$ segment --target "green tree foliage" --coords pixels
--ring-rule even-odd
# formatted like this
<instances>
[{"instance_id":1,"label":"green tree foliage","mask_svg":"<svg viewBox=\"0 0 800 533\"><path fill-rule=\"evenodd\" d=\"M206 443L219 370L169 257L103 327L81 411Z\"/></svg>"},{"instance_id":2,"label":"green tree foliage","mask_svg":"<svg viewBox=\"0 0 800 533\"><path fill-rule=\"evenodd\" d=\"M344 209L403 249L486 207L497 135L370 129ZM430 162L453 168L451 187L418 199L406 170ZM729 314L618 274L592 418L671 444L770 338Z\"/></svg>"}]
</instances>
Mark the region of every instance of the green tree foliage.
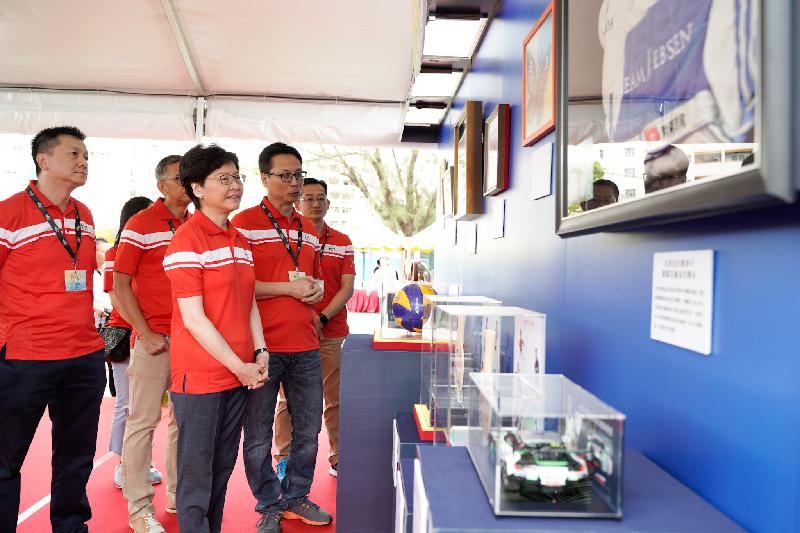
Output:
<instances>
[{"instance_id":1,"label":"green tree foliage","mask_svg":"<svg viewBox=\"0 0 800 533\"><path fill-rule=\"evenodd\" d=\"M604 168L602 166L599 161L593 161L593 167L592 176L593 182L603 179L605 172Z\"/></svg>"},{"instance_id":2,"label":"green tree foliage","mask_svg":"<svg viewBox=\"0 0 800 533\"><path fill-rule=\"evenodd\" d=\"M431 152L421 152L417 150L403 150L372 148L355 149L320 146L307 163L308 167L318 167L324 171L336 173L350 181L362 194L376 213L392 231L405 236L412 236L431 225L435 219L435 209L436 189L434 185L438 164L436 156Z\"/></svg>"}]
</instances>

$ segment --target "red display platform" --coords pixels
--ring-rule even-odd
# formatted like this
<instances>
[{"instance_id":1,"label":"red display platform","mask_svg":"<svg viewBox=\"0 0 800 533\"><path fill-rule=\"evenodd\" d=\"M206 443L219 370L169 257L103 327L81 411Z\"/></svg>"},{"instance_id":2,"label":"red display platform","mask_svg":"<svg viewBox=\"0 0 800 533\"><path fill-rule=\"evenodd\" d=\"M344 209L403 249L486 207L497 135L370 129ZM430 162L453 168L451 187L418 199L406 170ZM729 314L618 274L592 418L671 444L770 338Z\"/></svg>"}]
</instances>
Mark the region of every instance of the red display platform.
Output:
<instances>
[{"instance_id":1,"label":"red display platform","mask_svg":"<svg viewBox=\"0 0 800 533\"><path fill-rule=\"evenodd\" d=\"M421 334L413 334L401 329L395 330L391 330L391 336L381 336L381 328L377 328L373 336L372 347L373 350L432 350L432 342L428 339L423 339ZM442 348L447 348L448 344L445 342L440 342L435 345Z\"/></svg>"}]
</instances>

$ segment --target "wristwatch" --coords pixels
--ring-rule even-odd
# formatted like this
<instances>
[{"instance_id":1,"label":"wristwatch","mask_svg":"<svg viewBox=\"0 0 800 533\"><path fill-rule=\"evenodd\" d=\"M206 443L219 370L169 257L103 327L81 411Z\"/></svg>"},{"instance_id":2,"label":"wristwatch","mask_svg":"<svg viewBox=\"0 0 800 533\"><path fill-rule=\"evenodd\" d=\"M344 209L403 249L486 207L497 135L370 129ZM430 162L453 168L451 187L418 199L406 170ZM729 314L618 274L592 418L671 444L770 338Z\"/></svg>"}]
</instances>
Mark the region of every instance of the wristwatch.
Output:
<instances>
[{"instance_id":1,"label":"wristwatch","mask_svg":"<svg viewBox=\"0 0 800 533\"><path fill-rule=\"evenodd\" d=\"M324 314L323 313L319 313L320 322L324 325L325 325L329 322L329 318Z\"/></svg>"},{"instance_id":2,"label":"wristwatch","mask_svg":"<svg viewBox=\"0 0 800 533\"><path fill-rule=\"evenodd\" d=\"M262 347L255 350L253 355L256 357L260 354L263 353L268 353L268 349L266 347Z\"/></svg>"}]
</instances>

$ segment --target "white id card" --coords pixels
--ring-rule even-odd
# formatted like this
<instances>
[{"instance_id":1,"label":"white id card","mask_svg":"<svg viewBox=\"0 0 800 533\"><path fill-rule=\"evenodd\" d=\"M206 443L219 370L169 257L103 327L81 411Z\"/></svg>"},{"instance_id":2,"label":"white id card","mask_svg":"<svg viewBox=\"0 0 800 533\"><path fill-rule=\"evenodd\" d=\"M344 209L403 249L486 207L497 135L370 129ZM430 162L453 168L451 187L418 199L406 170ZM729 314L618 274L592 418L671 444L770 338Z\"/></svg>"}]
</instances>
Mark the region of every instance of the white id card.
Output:
<instances>
[{"instance_id":1,"label":"white id card","mask_svg":"<svg viewBox=\"0 0 800 533\"><path fill-rule=\"evenodd\" d=\"M317 280L317 284L318 283L320 287L323 291L324 293L324 280Z\"/></svg>"},{"instance_id":2,"label":"white id card","mask_svg":"<svg viewBox=\"0 0 800 533\"><path fill-rule=\"evenodd\" d=\"M87 290L86 279L86 270L64 270L65 286L66 292L78 292Z\"/></svg>"},{"instance_id":3,"label":"white id card","mask_svg":"<svg viewBox=\"0 0 800 533\"><path fill-rule=\"evenodd\" d=\"M294 281L298 279L302 279L306 277L306 276L305 272L299 271L288 271L288 277L290 282Z\"/></svg>"}]
</instances>

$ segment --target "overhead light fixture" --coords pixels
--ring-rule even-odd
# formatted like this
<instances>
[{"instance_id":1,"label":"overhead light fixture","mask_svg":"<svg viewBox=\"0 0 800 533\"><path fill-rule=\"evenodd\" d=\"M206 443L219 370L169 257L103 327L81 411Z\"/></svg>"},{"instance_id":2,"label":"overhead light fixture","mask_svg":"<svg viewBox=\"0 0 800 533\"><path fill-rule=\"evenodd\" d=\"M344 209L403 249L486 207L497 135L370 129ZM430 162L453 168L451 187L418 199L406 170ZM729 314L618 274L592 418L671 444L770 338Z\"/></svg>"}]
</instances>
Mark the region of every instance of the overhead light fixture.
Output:
<instances>
[{"instance_id":1,"label":"overhead light fixture","mask_svg":"<svg viewBox=\"0 0 800 533\"><path fill-rule=\"evenodd\" d=\"M422 72L416 76L411 91L411 98L418 98L433 97L444 98L450 98L453 96L462 76L461 72L430 73Z\"/></svg>"},{"instance_id":2,"label":"overhead light fixture","mask_svg":"<svg viewBox=\"0 0 800 533\"><path fill-rule=\"evenodd\" d=\"M470 57L486 22L487 18L466 19L433 17L426 23L423 50L423 56L466 58Z\"/></svg>"},{"instance_id":3,"label":"overhead light fixture","mask_svg":"<svg viewBox=\"0 0 800 533\"><path fill-rule=\"evenodd\" d=\"M410 106L407 111L404 120L405 124L421 124L432 125L441 123L444 118L446 110L446 106L439 108L432 108L428 107L424 108L419 108Z\"/></svg>"}]
</instances>

